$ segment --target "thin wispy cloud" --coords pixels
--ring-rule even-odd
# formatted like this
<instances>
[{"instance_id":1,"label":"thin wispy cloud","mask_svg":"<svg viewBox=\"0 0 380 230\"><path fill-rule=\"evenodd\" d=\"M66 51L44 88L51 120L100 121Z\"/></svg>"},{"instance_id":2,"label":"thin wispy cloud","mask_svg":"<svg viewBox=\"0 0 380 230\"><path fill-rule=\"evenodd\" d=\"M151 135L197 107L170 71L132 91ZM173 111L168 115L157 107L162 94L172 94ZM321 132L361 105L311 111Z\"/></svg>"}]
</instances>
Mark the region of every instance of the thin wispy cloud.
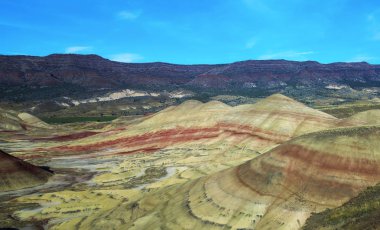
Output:
<instances>
[{"instance_id":1,"label":"thin wispy cloud","mask_svg":"<svg viewBox=\"0 0 380 230\"><path fill-rule=\"evenodd\" d=\"M379 26L380 28L380 23L378 19L379 17L379 13L375 11L367 15L366 20L367 18L370 34L370 39L376 41L380 41L380 33Z\"/></svg>"},{"instance_id":2,"label":"thin wispy cloud","mask_svg":"<svg viewBox=\"0 0 380 230\"><path fill-rule=\"evenodd\" d=\"M110 56L110 59L114 61L129 63L130 63L142 60L144 58L141 55L133 53L121 53L119 54L115 54Z\"/></svg>"},{"instance_id":3,"label":"thin wispy cloud","mask_svg":"<svg viewBox=\"0 0 380 230\"><path fill-rule=\"evenodd\" d=\"M374 59L375 59L374 57L364 54L360 54L348 60L348 62L369 62Z\"/></svg>"},{"instance_id":4,"label":"thin wispy cloud","mask_svg":"<svg viewBox=\"0 0 380 230\"><path fill-rule=\"evenodd\" d=\"M139 18L142 12L140 11L121 11L117 13L118 18L124 20L134 20L138 18L138 16Z\"/></svg>"},{"instance_id":5,"label":"thin wispy cloud","mask_svg":"<svg viewBox=\"0 0 380 230\"><path fill-rule=\"evenodd\" d=\"M367 21L371 22L375 20L374 14L370 13L372 14L368 14L367 17Z\"/></svg>"},{"instance_id":6,"label":"thin wispy cloud","mask_svg":"<svg viewBox=\"0 0 380 230\"><path fill-rule=\"evenodd\" d=\"M78 53L86 51L91 51L92 49L92 47L88 46L70 46L72 47L68 47L65 49L65 53Z\"/></svg>"},{"instance_id":7,"label":"thin wispy cloud","mask_svg":"<svg viewBox=\"0 0 380 230\"><path fill-rule=\"evenodd\" d=\"M245 47L247 49L252 49L255 45L256 47L257 42L257 39L256 38L252 38L250 39L246 42Z\"/></svg>"},{"instance_id":8,"label":"thin wispy cloud","mask_svg":"<svg viewBox=\"0 0 380 230\"><path fill-rule=\"evenodd\" d=\"M376 32L372 35L371 39L376 41L380 41L380 32Z\"/></svg>"},{"instance_id":9,"label":"thin wispy cloud","mask_svg":"<svg viewBox=\"0 0 380 230\"><path fill-rule=\"evenodd\" d=\"M250 9L258 13L268 14L272 14L274 11L267 3L267 1L259 0L242 0L243 4Z\"/></svg>"},{"instance_id":10,"label":"thin wispy cloud","mask_svg":"<svg viewBox=\"0 0 380 230\"><path fill-rule=\"evenodd\" d=\"M257 59L261 60L280 59L290 59L303 60L307 59L307 56L312 54L315 52L311 51L284 51L282 52L270 53L259 56Z\"/></svg>"}]
</instances>

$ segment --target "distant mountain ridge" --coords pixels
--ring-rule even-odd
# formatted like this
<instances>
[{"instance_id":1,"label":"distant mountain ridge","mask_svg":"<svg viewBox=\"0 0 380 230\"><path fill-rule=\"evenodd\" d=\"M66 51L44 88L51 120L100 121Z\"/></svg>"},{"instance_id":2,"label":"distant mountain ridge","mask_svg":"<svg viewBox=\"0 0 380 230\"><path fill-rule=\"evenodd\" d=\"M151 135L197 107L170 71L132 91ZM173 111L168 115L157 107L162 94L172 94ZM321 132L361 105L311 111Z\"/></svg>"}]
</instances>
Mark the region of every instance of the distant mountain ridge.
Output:
<instances>
[{"instance_id":1,"label":"distant mountain ridge","mask_svg":"<svg viewBox=\"0 0 380 230\"><path fill-rule=\"evenodd\" d=\"M380 86L380 65L372 65L364 62L350 63L340 63L322 64L312 61L303 62L280 60L253 60L236 62L229 64L205 65L179 65L159 62L151 63L123 63L108 60L96 55L58 54L53 54L45 57L29 56L0 56L0 84L4 86L47 87L69 84L89 89L106 88L119 88L131 86L137 89L151 87L166 89L184 87L191 87L203 89L233 89L256 88L264 89L279 88L290 86L326 86L332 84L343 84L351 86Z\"/></svg>"}]
</instances>

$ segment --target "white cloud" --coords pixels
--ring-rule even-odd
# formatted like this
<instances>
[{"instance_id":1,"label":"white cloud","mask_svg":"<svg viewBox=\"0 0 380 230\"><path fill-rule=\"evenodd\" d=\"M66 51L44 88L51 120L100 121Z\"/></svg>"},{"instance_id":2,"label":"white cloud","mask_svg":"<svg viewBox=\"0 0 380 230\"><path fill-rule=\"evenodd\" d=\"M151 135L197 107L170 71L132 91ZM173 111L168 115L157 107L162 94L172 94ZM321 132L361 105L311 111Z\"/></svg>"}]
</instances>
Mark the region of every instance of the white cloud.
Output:
<instances>
[{"instance_id":1,"label":"white cloud","mask_svg":"<svg viewBox=\"0 0 380 230\"><path fill-rule=\"evenodd\" d=\"M128 20L134 20L138 18L141 14L141 11L119 11L117 15L119 19Z\"/></svg>"},{"instance_id":2,"label":"white cloud","mask_svg":"<svg viewBox=\"0 0 380 230\"><path fill-rule=\"evenodd\" d=\"M368 62L374 59L374 57L364 54L360 54L354 57L347 61L350 62Z\"/></svg>"},{"instance_id":3,"label":"white cloud","mask_svg":"<svg viewBox=\"0 0 380 230\"><path fill-rule=\"evenodd\" d=\"M124 62L129 63L138 61L143 59L143 57L141 55L132 53L122 53L118 54L112 55L110 57L111 60L120 62Z\"/></svg>"},{"instance_id":4,"label":"white cloud","mask_svg":"<svg viewBox=\"0 0 380 230\"><path fill-rule=\"evenodd\" d=\"M315 53L312 51L282 51L284 52L271 53L262 55L257 58L257 59L261 60L278 59L292 59L303 60L307 58L305 56Z\"/></svg>"},{"instance_id":5,"label":"white cloud","mask_svg":"<svg viewBox=\"0 0 380 230\"><path fill-rule=\"evenodd\" d=\"M77 53L85 51L89 51L93 48L89 46L71 46L73 47L68 47L65 49L65 53Z\"/></svg>"}]
</instances>

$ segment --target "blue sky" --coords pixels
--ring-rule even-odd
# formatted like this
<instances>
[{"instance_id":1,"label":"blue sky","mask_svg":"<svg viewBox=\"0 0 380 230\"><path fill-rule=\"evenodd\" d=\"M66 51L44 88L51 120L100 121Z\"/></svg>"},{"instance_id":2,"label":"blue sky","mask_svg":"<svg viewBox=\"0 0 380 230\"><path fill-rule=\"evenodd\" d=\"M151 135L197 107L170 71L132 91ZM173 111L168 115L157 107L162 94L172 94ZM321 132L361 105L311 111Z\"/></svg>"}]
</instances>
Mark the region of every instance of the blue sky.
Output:
<instances>
[{"instance_id":1,"label":"blue sky","mask_svg":"<svg viewBox=\"0 0 380 230\"><path fill-rule=\"evenodd\" d=\"M324 63L343 61L366 61L370 63L380 63L380 1L373 0L254 0L84 0L0 0L0 54L22 54L43 56L53 53L74 53L87 54L94 53L113 60L128 62L149 62L158 61L187 64L206 63L225 63L250 59L267 59L314 60Z\"/></svg>"}]
</instances>

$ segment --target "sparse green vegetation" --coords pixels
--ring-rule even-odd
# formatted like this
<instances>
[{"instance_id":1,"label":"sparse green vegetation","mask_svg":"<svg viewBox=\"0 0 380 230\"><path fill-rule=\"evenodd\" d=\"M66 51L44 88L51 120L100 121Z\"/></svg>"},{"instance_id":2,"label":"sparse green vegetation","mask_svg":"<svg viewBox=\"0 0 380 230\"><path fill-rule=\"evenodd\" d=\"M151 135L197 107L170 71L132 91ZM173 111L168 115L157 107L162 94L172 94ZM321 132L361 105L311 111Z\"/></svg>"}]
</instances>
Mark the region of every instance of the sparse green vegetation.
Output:
<instances>
[{"instance_id":1,"label":"sparse green vegetation","mask_svg":"<svg viewBox=\"0 0 380 230\"><path fill-rule=\"evenodd\" d=\"M12 213L18 210L27 209L35 209L41 206L39 204L31 203L24 203L6 202L8 203L3 202L5 203L0 203L0 228L19 228L32 225L36 226L39 225L38 221L31 222L27 221L23 221L16 218L12 215Z\"/></svg>"},{"instance_id":2,"label":"sparse green vegetation","mask_svg":"<svg viewBox=\"0 0 380 230\"><path fill-rule=\"evenodd\" d=\"M344 106L335 106L330 108L326 108L320 109L322 111L332 115L338 118L345 118L355 114L359 112L376 109L380 109L380 104L362 104L356 105L352 104L354 105Z\"/></svg>"},{"instance_id":3,"label":"sparse green vegetation","mask_svg":"<svg viewBox=\"0 0 380 230\"><path fill-rule=\"evenodd\" d=\"M97 117L50 117L40 118L47 123L52 124L62 124L80 122L102 122L111 121L117 118L117 116L101 116Z\"/></svg>"},{"instance_id":4,"label":"sparse green vegetation","mask_svg":"<svg viewBox=\"0 0 380 230\"><path fill-rule=\"evenodd\" d=\"M132 188L141 185L149 183L151 183L155 180L166 175L167 173L166 169L162 167L154 167L150 168L147 168L145 171L144 175L143 175L139 177L133 177L125 186L125 188Z\"/></svg>"},{"instance_id":5,"label":"sparse green vegetation","mask_svg":"<svg viewBox=\"0 0 380 230\"><path fill-rule=\"evenodd\" d=\"M305 230L326 229L376 229L380 224L380 184L369 188L361 193L356 197L339 207L334 209L328 209L320 213L314 214L307 220L305 225L303 229Z\"/></svg>"}]
</instances>

